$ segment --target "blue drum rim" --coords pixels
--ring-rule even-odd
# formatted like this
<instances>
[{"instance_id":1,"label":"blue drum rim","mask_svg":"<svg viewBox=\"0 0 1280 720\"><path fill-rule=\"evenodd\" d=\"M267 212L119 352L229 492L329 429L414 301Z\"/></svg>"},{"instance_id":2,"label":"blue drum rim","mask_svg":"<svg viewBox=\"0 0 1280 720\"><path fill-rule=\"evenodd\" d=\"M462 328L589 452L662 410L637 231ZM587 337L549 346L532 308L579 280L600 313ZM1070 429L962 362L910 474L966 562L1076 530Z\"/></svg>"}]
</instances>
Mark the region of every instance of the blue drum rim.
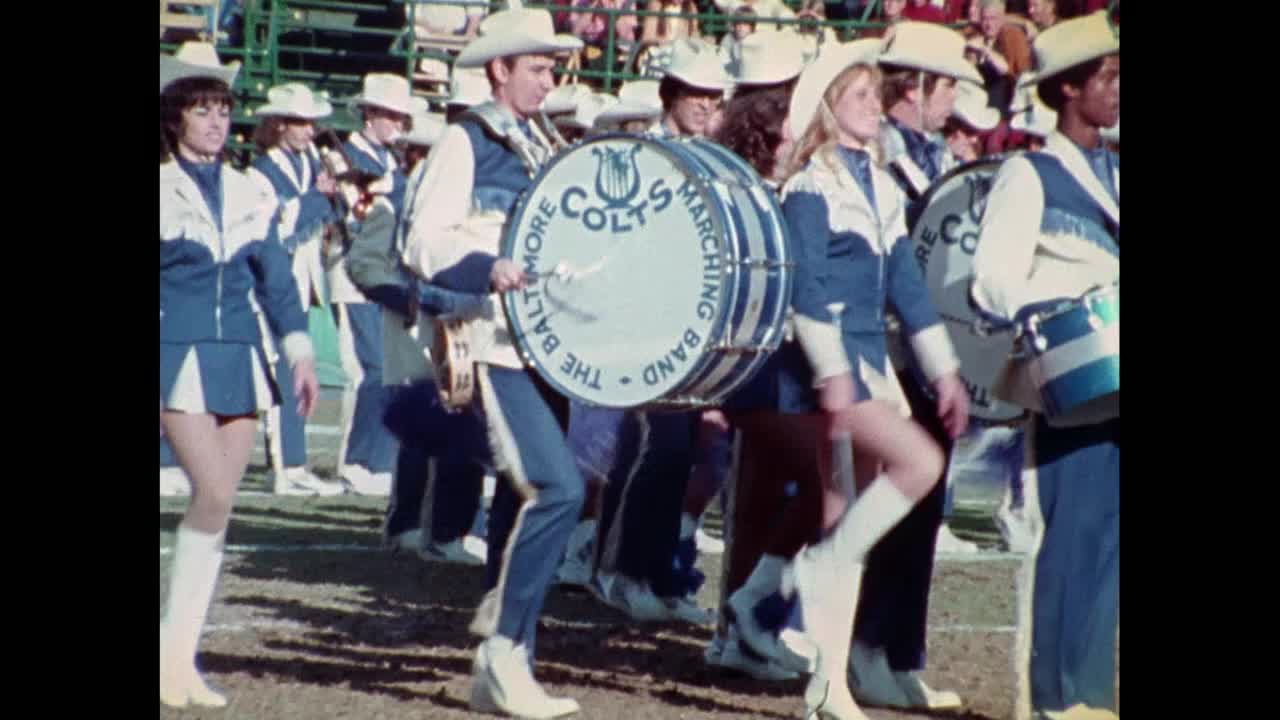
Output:
<instances>
[{"instance_id":1,"label":"blue drum rim","mask_svg":"<svg viewBox=\"0 0 1280 720\"><path fill-rule=\"evenodd\" d=\"M535 189L556 166L575 151L592 144L614 141L639 142L664 155L694 183L695 189L716 226L723 261L727 218L718 197L709 186L714 177L700 162L692 169L685 160L655 138L632 133L612 132L590 138L559 153L540 169L526 190L520 194L512 211L507 217L499 244L499 257L515 261L514 252L517 242L517 229ZM696 362L678 382L659 396L638 405L620 405L600 403L583 397L558 380L554 373L525 348L526 328L517 321L514 292L501 293L503 311L511 332L511 341L525 366L531 368L560 394L589 406L614 409L650 408L681 401L681 393L689 384L690 379L702 373L715 355L710 349L711 337L720 337L729 318L727 313L718 313ZM719 289L718 306L725 307L729 283L722 282ZM691 141L683 138L661 138L665 142L680 143Z\"/></svg>"}]
</instances>

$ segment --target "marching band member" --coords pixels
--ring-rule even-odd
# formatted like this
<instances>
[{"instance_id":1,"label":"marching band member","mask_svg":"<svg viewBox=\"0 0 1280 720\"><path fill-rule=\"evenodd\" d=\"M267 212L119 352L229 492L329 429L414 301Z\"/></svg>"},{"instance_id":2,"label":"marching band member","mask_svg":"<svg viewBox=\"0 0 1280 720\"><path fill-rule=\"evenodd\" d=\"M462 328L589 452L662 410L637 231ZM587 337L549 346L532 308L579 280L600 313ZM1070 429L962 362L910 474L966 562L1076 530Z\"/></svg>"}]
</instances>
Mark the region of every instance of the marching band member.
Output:
<instances>
[{"instance_id":1,"label":"marching band member","mask_svg":"<svg viewBox=\"0 0 1280 720\"><path fill-rule=\"evenodd\" d=\"M804 631L819 649L817 667L805 691L806 717L864 720L845 679L863 565L873 546L934 488L943 471L943 453L920 426L913 422L887 359L884 316L890 307L902 317L913 352L938 396L937 413L951 436L962 433L968 421L968 398L957 373L959 362L929 298L906 236L904 203L891 177L871 159L882 118L880 74L875 62L880 43L869 39L829 49L803 72L791 100L790 122L802 130L792 157L793 174L783 188L783 210L794 238L795 288L792 304L796 344L783 346L752 384L760 400L780 415L775 432L811 436L818 447L822 482L821 538L796 554L790 570L799 599ZM852 503L845 473L833 479L834 462L850 462L832 455L848 439L860 490Z\"/></svg>"},{"instance_id":2,"label":"marching band member","mask_svg":"<svg viewBox=\"0 0 1280 720\"><path fill-rule=\"evenodd\" d=\"M1056 24L1038 36L1033 46L1037 73L1030 79L1043 102L1057 113L1057 128L1040 151L1016 155L1002 164L989 196L974 261L973 301L989 314L1016 322L1039 308L1119 281L1119 157L1104 148L1100 130L1119 122L1119 41L1103 11ZM995 389L1000 396L1034 411L1025 439L1027 455L1024 472L1028 510L1039 513L1041 536L1019 575L1017 718L1070 716L1083 706L1115 716L1115 647L1119 607L1119 499L1120 423L1118 414L1047 418L1025 362L1011 358Z\"/></svg>"},{"instance_id":3,"label":"marching band member","mask_svg":"<svg viewBox=\"0 0 1280 720\"><path fill-rule=\"evenodd\" d=\"M281 205L281 218L277 232L285 249L293 258L293 271L304 313L310 305L313 291L321 298L325 295L320 245L325 224L336 219L330 199L336 191L335 180L324 170L313 142L316 120L330 115L333 109L328 101L301 83L290 83L268 89L268 102L254 112L261 120L253 137L258 154L248 174L276 196ZM291 393L292 382L286 357L279 356L274 367L282 395L282 403L267 412L270 460L274 471L274 490L276 494L329 496L343 493L340 483L323 480L307 469L305 423L295 410L296 400ZM269 333L264 329L269 355L278 355Z\"/></svg>"},{"instance_id":4,"label":"marching band member","mask_svg":"<svg viewBox=\"0 0 1280 720\"><path fill-rule=\"evenodd\" d=\"M881 64L884 72L884 106L888 117L879 140L884 154L883 161L908 197L908 226L920 210L919 201L933 181L957 164L939 134L952 112L957 92L956 83L964 79L981 85L982 79L974 67L962 59L962 54L963 38L950 28L930 23L902 21L886 44Z\"/></svg>"},{"instance_id":5,"label":"marching band member","mask_svg":"<svg viewBox=\"0 0 1280 720\"><path fill-rule=\"evenodd\" d=\"M226 697L207 686L195 665L196 650L222 563L224 540L234 498L252 451L257 414L281 398L277 383L270 377L251 295L255 295L291 366L298 414L308 416L318 395L313 353L288 256L275 237L278 201L247 176L222 162L233 102L230 87L240 63L220 64L212 44L186 42L174 56L160 55L161 164L160 170L160 426L192 484L191 500L176 535L165 614L160 625L160 700L166 706L226 706Z\"/></svg>"},{"instance_id":6,"label":"marching band member","mask_svg":"<svg viewBox=\"0 0 1280 720\"><path fill-rule=\"evenodd\" d=\"M938 387L938 374L919 353L906 352L904 347L916 345L911 321L897 308L903 332L890 331L888 348L897 382L912 416L942 452L942 465L929 483L929 491L897 526L891 529L866 557L850 662L850 681L855 698L868 705L902 708L937 709L960 707L962 700L956 692L929 688L920 674L926 664L928 604L936 549L941 539L954 539L943 522L947 491L944 475L958 431L934 408L948 398ZM879 63L884 72L884 105L888 110L888 121L882 125L880 137L888 164L905 200L908 227L924 206L920 201L926 187L958 162L937 132L944 128L955 107L959 83L977 82L977 72L963 57L964 40L959 33L937 24L903 21L885 44ZM968 393L958 381L959 394L967 409ZM940 400L930 401L926 387ZM945 329L937 325L941 337L946 338Z\"/></svg>"},{"instance_id":7,"label":"marching band member","mask_svg":"<svg viewBox=\"0 0 1280 720\"><path fill-rule=\"evenodd\" d=\"M329 271L329 282L344 371L356 389L343 394L342 439L338 457L340 477L358 493L384 496L390 494L391 474L396 451L394 438L381 423L391 394L382 382L382 320L380 308L361 293L347 274L345 260L339 259ZM386 197L399 216L403 200L405 175L391 149L408 130L409 120L415 106L408 82L404 77L374 72L364 77L361 93L350 101L359 108L363 124L360 132L353 132L343 147L355 170L378 176L390 176L391 185Z\"/></svg>"},{"instance_id":8,"label":"marching band member","mask_svg":"<svg viewBox=\"0 0 1280 720\"><path fill-rule=\"evenodd\" d=\"M549 696L532 676L537 618L583 504L584 484L565 439L568 402L521 362L500 304L500 293L523 289L530 280L511 260L497 257L500 231L514 204L553 149L537 109L554 86L554 54L582 48L582 40L555 33L548 11L519 8L491 14L482 25L480 36L465 47L455 62L461 68L484 66L489 76L494 101L475 106L447 129L434 149L408 210L414 217L407 231L404 259L415 274L449 290L486 295L482 311L469 317L469 340L476 362L477 393L499 477L490 513L487 591L470 629L486 638L476 650L470 706L475 710L531 718L553 718L578 712L576 700Z\"/></svg>"},{"instance_id":9,"label":"marching band member","mask_svg":"<svg viewBox=\"0 0 1280 720\"><path fill-rule=\"evenodd\" d=\"M957 94L951 116L943 127L942 134L950 152L959 165L975 161L985 154L982 142L982 135L995 129L1000 121L999 112L988 106L987 94L979 85L966 81L959 81L957 85Z\"/></svg>"},{"instance_id":10,"label":"marching band member","mask_svg":"<svg viewBox=\"0 0 1280 720\"><path fill-rule=\"evenodd\" d=\"M677 620L703 625L712 623L713 614L697 605L693 596L706 578L695 566L697 520L683 510L691 471L696 462L700 413L618 412L591 410L598 417L597 432L605 425L617 436L616 461L605 489L598 531L601 541L595 590L602 599L639 621ZM665 113L647 132L658 137L705 137L712 112L733 84L713 47L699 40L684 39L674 42L671 64L657 87Z\"/></svg>"},{"instance_id":11,"label":"marching band member","mask_svg":"<svg viewBox=\"0 0 1280 720\"><path fill-rule=\"evenodd\" d=\"M440 313L439 299L446 291L431 287L420 288L402 264L398 239L410 219L407 213L398 214L386 195L378 195L365 218L352 227L352 243L346 257L348 275L362 293L382 308L383 384L392 389L384 421L397 440L398 449L384 526L384 541L394 549L414 552L424 559L484 566L487 550L484 540L468 533L480 508L485 470L483 429L473 415L447 413L440 405L423 344L430 341L418 324L418 310ZM405 195L410 198L422 178L426 151L437 142L446 127L442 116L426 113L426 102L415 98L418 111L412 115L412 128L405 137L406 172L410 172Z\"/></svg>"}]
</instances>

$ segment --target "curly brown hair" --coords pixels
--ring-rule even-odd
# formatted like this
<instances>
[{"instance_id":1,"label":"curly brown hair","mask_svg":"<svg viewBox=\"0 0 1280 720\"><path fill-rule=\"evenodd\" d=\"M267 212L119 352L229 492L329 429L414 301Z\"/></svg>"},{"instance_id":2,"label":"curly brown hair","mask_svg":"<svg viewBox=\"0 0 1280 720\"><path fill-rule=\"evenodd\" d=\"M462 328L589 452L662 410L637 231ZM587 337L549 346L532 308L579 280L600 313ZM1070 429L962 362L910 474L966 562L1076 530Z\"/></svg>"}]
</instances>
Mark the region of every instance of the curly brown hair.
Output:
<instances>
[{"instance_id":1,"label":"curly brown hair","mask_svg":"<svg viewBox=\"0 0 1280 720\"><path fill-rule=\"evenodd\" d=\"M785 86L733 98L726 108L723 123L713 139L740 156L756 170L762 178L772 177L776 168L776 152L783 139L782 128L789 112L790 86Z\"/></svg>"}]
</instances>

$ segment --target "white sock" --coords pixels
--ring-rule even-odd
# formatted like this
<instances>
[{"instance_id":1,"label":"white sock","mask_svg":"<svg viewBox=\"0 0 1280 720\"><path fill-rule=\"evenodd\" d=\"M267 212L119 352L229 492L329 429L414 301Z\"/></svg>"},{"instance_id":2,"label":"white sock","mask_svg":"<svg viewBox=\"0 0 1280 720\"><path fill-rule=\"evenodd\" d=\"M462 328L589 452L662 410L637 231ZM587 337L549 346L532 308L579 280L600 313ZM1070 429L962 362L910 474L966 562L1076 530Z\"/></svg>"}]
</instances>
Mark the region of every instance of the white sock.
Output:
<instances>
[{"instance_id":1,"label":"white sock","mask_svg":"<svg viewBox=\"0 0 1280 720\"><path fill-rule=\"evenodd\" d=\"M181 525L177 529L166 610L162 624L168 662L194 664L196 649L211 601L223 558L223 544L224 532L210 534Z\"/></svg>"},{"instance_id":2,"label":"white sock","mask_svg":"<svg viewBox=\"0 0 1280 720\"><path fill-rule=\"evenodd\" d=\"M682 512L680 522L680 534L679 536L681 540L686 540L693 537L698 527L698 521L695 517L686 512Z\"/></svg>"}]
</instances>

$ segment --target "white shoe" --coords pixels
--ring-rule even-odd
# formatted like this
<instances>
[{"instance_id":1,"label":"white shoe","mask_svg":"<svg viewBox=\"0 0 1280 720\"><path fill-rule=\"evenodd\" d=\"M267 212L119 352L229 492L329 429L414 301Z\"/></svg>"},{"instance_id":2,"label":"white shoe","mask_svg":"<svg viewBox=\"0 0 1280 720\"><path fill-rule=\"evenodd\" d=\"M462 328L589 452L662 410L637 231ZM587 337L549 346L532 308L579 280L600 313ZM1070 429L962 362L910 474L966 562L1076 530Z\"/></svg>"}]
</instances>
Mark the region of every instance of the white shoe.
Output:
<instances>
[{"instance_id":1,"label":"white shoe","mask_svg":"<svg viewBox=\"0 0 1280 720\"><path fill-rule=\"evenodd\" d=\"M1015 553L1030 553L1033 547L1035 533L1030 522L1027 518L1024 509L1014 509L1006 505L1001 505L996 512L995 521L1008 551Z\"/></svg>"},{"instance_id":2,"label":"white shoe","mask_svg":"<svg viewBox=\"0 0 1280 720\"><path fill-rule=\"evenodd\" d=\"M699 553L715 555L719 555L724 553L725 547L723 540L718 539L705 532L701 527L698 527L695 533L695 541L696 547Z\"/></svg>"},{"instance_id":3,"label":"white shoe","mask_svg":"<svg viewBox=\"0 0 1280 720\"><path fill-rule=\"evenodd\" d=\"M188 496L191 492L189 479L186 473L179 467L160 467L160 496L164 497L179 496Z\"/></svg>"},{"instance_id":4,"label":"white shoe","mask_svg":"<svg viewBox=\"0 0 1280 720\"><path fill-rule=\"evenodd\" d=\"M495 713L536 720L546 720L572 715L581 711L578 702L571 698L551 697L540 687L532 675L527 653L522 645L513 645L510 639L496 635L480 644L473 662L473 682L470 699L470 708L478 712Z\"/></svg>"},{"instance_id":5,"label":"white shoe","mask_svg":"<svg viewBox=\"0 0 1280 720\"><path fill-rule=\"evenodd\" d=\"M947 524L943 523L939 529L934 553L947 554L971 554L979 552L979 547L974 543L962 540L954 535Z\"/></svg>"},{"instance_id":6,"label":"white shoe","mask_svg":"<svg viewBox=\"0 0 1280 720\"><path fill-rule=\"evenodd\" d=\"M634 620L642 622L665 621L670 619L671 611L663 601L655 595L646 581L639 581L620 574L615 576L606 596L608 603L626 614Z\"/></svg>"},{"instance_id":7,"label":"white shoe","mask_svg":"<svg viewBox=\"0 0 1280 720\"><path fill-rule=\"evenodd\" d=\"M191 706L221 708L227 705L226 695L215 691L206 684L195 668L176 670L170 669L167 674L162 665L160 676L160 702L170 707L181 708Z\"/></svg>"},{"instance_id":8,"label":"white shoe","mask_svg":"<svg viewBox=\"0 0 1280 720\"><path fill-rule=\"evenodd\" d=\"M385 497L390 495L392 480L391 473L372 473L362 466L356 465L343 465L339 473L346 486L358 495Z\"/></svg>"},{"instance_id":9,"label":"white shoe","mask_svg":"<svg viewBox=\"0 0 1280 720\"><path fill-rule=\"evenodd\" d=\"M870 720L858 706L846 686L831 682L818 673L814 673L807 684L804 696L806 708L804 717L808 720Z\"/></svg>"},{"instance_id":10,"label":"white shoe","mask_svg":"<svg viewBox=\"0 0 1280 720\"><path fill-rule=\"evenodd\" d=\"M392 552L396 552L403 551L418 554L422 552L424 548L423 533L420 527L415 529L403 532L389 539L387 545Z\"/></svg>"},{"instance_id":11,"label":"white shoe","mask_svg":"<svg viewBox=\"0 0 1280 720\"><path fill-rule=\"evenodd\" d=\"M738 670L760 680L771 681L783 681L796 679L800 676L797 672L787 669L777 662L764 657L751 651L742 644L735 625L730 625L727 639L723 644L723 648L718 665Z\"/></svg>"},{"instance_id":12,"label":"white shoe","mask_svg":"<svg viewBox=\"0 0 1280 720\"><path fill-rule=\"evenodd\" d=\"M715 611L699 607L690 596L683 597L665 597L659 599L666 608L669 620L680 621L699 626L715 625L717 619Z\"/></svg>"},{"instance_id":13,"label":"white shoe","mask_svg":"<svg viewBox=\"0 0 1280 720\"><path fill-rule=\"evenodd\" d=\"M850 651L848 670L848 683L853 695L858 701L868 705L893 708L906 708L913 707L910 700L895 678L882 649L870 649L855 640Z\"/></svg>"},{"instance_id":14,"label":"white shoe","mask_svg":"<svg viewBox=\"0 0 1280 720\"><path fill-rule=\"evenodd\" d=\"M486 564L486 558L485 554L474 552L468 548L462 537L448 543L430 542L419 554L424 560L445 562L473 566L482 566Z\"/></svg>"},{"instance_id":15,"label":"white shoe","mask_svg":"<svg viewBox=\"0 0 1280 720\"><path fill-rule=\"evenodd\" d=\"M273 484L274 494L292 496L315 496L330 497L343 494L344 489L341 483L329 481L320 478L305 467L299 466L285 469L284 473L276 472L273 478Z\"/></svg>"},{"instance_id":16,"label":"white shoe","mask_svg":"<svg viewBox=\"0 0 1280 720\"><path fill-rule=\"evenodd\" d=\"M928 686L917 671L893 672L895 681L906 697L912 709L936 710L957 709L963 706L962 698L956 692L935 690Z\"/></svg>"}]
</instances>

